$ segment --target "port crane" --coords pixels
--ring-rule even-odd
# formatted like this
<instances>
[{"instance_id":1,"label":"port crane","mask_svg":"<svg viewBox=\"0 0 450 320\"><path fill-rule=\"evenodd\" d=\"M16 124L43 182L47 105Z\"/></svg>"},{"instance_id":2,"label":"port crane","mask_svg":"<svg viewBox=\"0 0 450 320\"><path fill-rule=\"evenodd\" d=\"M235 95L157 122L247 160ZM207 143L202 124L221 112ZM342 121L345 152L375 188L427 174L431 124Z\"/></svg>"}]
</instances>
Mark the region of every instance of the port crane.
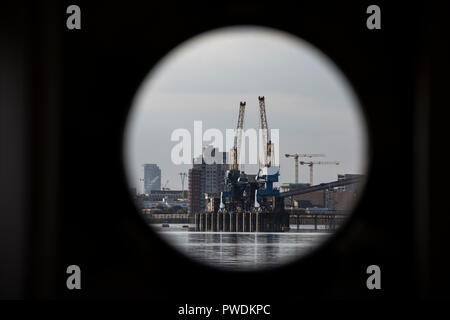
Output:
<instances>
[{"instance_id":1,"label":"port crane","mask_svg":"<svg viewBox=\"0 0 450 320\"><path fill-rule=\"evenodd\" d=\"M273 202L272 207L276 207L276 199L279 194L279 190L273 188L273 183L278 182L279 172L279 166L272 166L273 162L273 147L270 136L270 132L268 127L264 96L258 96L260 119L260 127L262 134L262 142L264 150L264 162L262 168L259 169L256 179L260 185L258 187L255 192L254 208L257 210L261 210L261 205L262 197L271 197Z\"/></svg>"},{"instance_id":2,"label":"port crane","mask_svg":"<svg viewBox=\"0 0 450 320\"><path fill-rule=\"evenodd\" d=\"M220 206L219 204L220 211L225 211L226 207L225 203L227 198L231 198L231 202L235 203L242 197L240 196L243 192L244 186L240 183L242 179L241 174L239 170L240 151L242 139L242 134L244 122L245 110L246 102L241 101L240 103L237 123L236 130L236 134L234 138L234 143L233 147L231 151L231 155L232 159L230 169L226 171L225 182L227 187L226 191L221 192L220 201ZM236 207L234 204L232 206Z\"/></svg>"},{"instance_id":3,"label":"port crane","mask_svg":"<svg viewBox=\"0 0 450 320\"><path fill-rule=\"evenodd\" d=\"M271 166L272 158L272 145L270 137L270 132L268 128L267 121L267 119L265 107L265 100L264 96L259 96L258 98L259 102L260 120L260 128L262 132L262 143L264 150L264 165L265 167L269 167Z\"/></svg>"},{"instance_id":4,"label":"port crane","mask_svg":"<svg viewBox=\"0 0 450 320\"><path fill-rule=\"evenodd\" d=\"M334 164L335 165L339 165L339 162L337 161L300 161L299 164L302 165L308 165L310 169L310 186L313 186L313 166L316 165L330 165Z\"/></svg>"},{"instance_id":5,"label":"port crane","mask_svg":"<svg viewBox=\"0 0 450 320\"><path fill-rule=\"evenodd\" d=\"M260 127L262 135L262 143L264 150L264 154L263 165L259 169L254 182L249 182L247 175L239 170L239 159L245 110L245 102L241 102L240 105L237 126L237 130L232 151L232 162L230 170L227 171L225 180L226 190L221 193L219 208L221 212L241 210L264 210L270 206L270 200L273 206L280 204L276 200L280 191L272 186L274 182L278 182L279 172L279 166L273 166L273 147L267 122L264 96L258 96L259 105Z\"/></svg>"},{"instance_id":6,"label":"port crane","mask_svg":"<svg viewBox=\"0 0 450 320\"><path fill-rule=\"evenodd\" d=\"M243 125L244 121L245 111L246 102L240 102L239 112L238 117L237 125L236 134L234 138L234 145L232 154L233 158L232 165L232 170L235 171L239 171L239 164L241 148L242 138Z\"/></svg>"},{"instance_id":7,"label":"port crane","mask_svg":"<svg viewBox=\"0 0 450 320\"><path fill-rule=\"evenodd\" d=\"M302 154L296 153L294 154L285 154L286 159L287 158L291 157L294 158L295 164L295 182L296 184L299 183L299 158L306 158L319 157L323 157L326 155L324 154Z\"/></svg>"}]
</instances>

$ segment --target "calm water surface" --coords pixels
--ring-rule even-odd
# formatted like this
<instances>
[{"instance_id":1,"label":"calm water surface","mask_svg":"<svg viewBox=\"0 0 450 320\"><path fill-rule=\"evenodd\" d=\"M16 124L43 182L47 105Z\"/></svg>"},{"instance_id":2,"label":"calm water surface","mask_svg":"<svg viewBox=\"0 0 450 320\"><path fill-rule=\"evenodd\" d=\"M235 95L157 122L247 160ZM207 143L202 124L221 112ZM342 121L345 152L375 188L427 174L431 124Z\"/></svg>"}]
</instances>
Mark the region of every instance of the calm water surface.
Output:
<instances>
[{"instance_id":1,"label":"calm water surface","mask_svg":"<svg viewBox=\"0 0 450 320\"><path fill-rule=\"evenodd\" d=\"M302 256L314 249L321 242L326 239L330 233L320 232L294 232L296 227L292 228L293 232L271 233L198 232L188 231L180 225L172 224L167 228L163 228L159 225L152 225L168 242L190 257L212 265L228 269L254 269L263 267L273 267Z\"/></svg>"}]
</instances>

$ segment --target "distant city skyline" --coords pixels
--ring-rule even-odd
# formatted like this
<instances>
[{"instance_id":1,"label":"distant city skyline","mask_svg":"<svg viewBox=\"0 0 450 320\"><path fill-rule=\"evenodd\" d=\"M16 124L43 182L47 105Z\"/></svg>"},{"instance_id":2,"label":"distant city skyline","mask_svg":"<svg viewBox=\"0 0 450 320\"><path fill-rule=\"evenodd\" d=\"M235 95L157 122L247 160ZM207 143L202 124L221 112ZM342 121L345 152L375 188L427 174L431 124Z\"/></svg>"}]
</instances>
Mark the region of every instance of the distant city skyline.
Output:
<instances>
[{"instance_id":1,"label":"distant city skyline","mask_svg":"<svg viewBox=\"0 0 450 320\"><path fill-rule=\"evenodd\" d=\"M206 128L217 128L222 130L235 128L240 101L247 101L244 128L259 128L258 96L265 95L268 127L280 130L280 184L294 182L294 159L284 157L284 153L321 153L327 156L323 158L312 159L323 161L339 161L340 165L314 166L314 183L320 183L337 179L337 174L364 174L366 170L367 136L365 124L357 99L346 80L330 60L306 42L271 29L247 27L243 29L228 28L203 34L184 43L162 60L142 84L136 96L128 119L125 140L125 160L130 186L142 191L139 179L143 178L143 164L154 163L161 167L161 183L173 189L181 190L180 172L187 172L191 165L174 165L170 159L170 153L175 143L170 140L171 133L178 128L185 128L192 132L194 120L202 120ZM309 183L309 167L300 165L300 182ZM243 170L252 174L256 173L257 166L246 165Z\"/></svg>"}]
</instances>

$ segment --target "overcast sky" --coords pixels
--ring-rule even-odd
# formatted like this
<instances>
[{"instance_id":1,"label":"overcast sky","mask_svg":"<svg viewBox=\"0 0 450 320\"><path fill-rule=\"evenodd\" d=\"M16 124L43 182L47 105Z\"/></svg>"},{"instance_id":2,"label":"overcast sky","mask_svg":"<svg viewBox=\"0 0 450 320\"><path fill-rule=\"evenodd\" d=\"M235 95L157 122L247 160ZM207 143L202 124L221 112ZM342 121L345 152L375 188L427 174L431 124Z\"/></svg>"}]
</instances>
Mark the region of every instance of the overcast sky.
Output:
<instances>
[{"instance_id":1,"label":"overcast sky","mask_svg":"<svg viewBox=\"0 0 450 320\"><path fill-rule=\"evenodd\" d=\"M163 59L149 74L136 95L128 120L125 141L125 158L131 187L143 188L138 179L143 177L142 163L157 163L162 171L162 184L169 180L168 187L181 190L181 182L178 172L187 172L189 165L174 165L171 160L171 150L177 143L170 140L171 134L176 128L186 128L193 134L194 120L203 120L203 132L210 127L222 130L235 128L237 119L240 101L247 101L244 129L259 128L258 96L265 96L268 127L280 130L280 182L294 182L294 160L285 158L284 153L325 153L326 157L314 160L339 161L340 165L314 166L314 184L336 180L338 173L364 173L366 166L367 135L364 120L354 93L347 81L333 63L319 51L306 42L277 31L269 29L247 27L222 29L200 35L182 44ZM300 182L309 182L309 171L307 166L300 166ZM247 173L256 173L256 166L244 166Z\"/></svg>"}]
</instances>

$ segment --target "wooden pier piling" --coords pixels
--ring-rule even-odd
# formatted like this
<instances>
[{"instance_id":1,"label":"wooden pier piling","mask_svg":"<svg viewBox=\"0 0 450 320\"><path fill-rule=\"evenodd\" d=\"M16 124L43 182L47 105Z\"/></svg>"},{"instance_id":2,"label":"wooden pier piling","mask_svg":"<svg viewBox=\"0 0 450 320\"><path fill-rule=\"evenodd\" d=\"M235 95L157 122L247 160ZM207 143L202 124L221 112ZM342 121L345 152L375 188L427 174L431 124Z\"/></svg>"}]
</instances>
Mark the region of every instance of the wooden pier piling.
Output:
<instances>
[{"instance_id":1,"label":"wooden pier piling","mask_svg":"<svg viewBox=\"0 0 450 320\"><path fill-rule=\"evenodd\" d=\"M195 230L198 231L221 232L278 232L286 230L289 226L289 215L285 212L272 212L242 211L240 212L206 212L196 213L194 216ZM332 218L330 217L329 221L330 228L334 228L335 226L332 222ZM317 229L318 220L316 216L314 220L315 228ZM302 218L297 217L297 221L301 220Z\"/></svg>"}]
</instances>

